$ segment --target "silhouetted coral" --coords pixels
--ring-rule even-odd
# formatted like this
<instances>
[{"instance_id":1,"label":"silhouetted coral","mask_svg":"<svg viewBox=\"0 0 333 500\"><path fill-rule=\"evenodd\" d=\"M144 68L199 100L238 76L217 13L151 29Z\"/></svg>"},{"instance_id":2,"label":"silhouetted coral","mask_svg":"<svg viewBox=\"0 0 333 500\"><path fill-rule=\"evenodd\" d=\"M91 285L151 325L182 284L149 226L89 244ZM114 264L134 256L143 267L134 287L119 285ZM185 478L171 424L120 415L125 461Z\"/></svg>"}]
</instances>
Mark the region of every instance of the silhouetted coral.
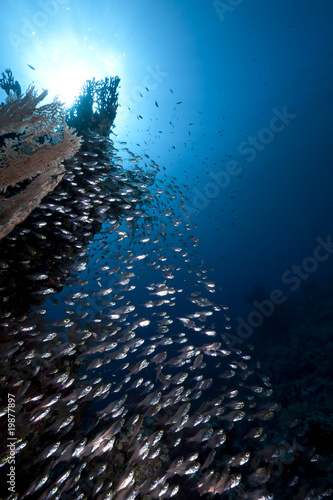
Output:
<instances>
[{"instance_id":1,"label":"silhouetted coral","mask_svg":"<svg viewBox=\"0 0 333 500\"><path fill-rule=\"evenodd\" d=\"M0 86L6 93L9 96L11 92L9 91L13 91L16 95L18 98L21 94L21 88L18 82L19 81L15 81L11 70L10 69L6 69L5 71L1 73L2 77L0 80Z\"/></svg>"},{"instance_id":2,"label":"silhouetted coral","mask_svg":"<svg viewBox=\"0 0 333 500\"><path fill-rule=\"evenodd\" d=\"M95 80L95 78L86 82L81 90L81 94L76 100L73 105L68 111L66 120L69 125L77 130L81 134L86 134L89 130L96 132L101 135L106 137L110 135L111 128L115 118L118 104L118 95L117 90L120 80L117 76L113 78L106 77L104 80Z\"/></svg>"}]
</instances>

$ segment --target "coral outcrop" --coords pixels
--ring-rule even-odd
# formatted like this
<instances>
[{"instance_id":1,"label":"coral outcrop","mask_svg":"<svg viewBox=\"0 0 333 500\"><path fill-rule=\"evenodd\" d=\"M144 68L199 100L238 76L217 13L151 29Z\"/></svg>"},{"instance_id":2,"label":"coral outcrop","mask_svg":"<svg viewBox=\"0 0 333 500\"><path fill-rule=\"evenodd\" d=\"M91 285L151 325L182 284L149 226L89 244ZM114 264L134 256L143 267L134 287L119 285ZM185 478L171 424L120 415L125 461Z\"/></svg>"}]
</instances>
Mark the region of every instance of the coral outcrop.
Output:
<instances>
[{"instance_id":1,"label":"coral outcrop","mask_svg":"<svg viewBox=\"0 0 333 500\"><path fill-rule=\"evenodd\" d=\"M95 132L104 137L108 137L116 115L118 104L118 93L117 91L120 80L117 76L113 78L107 77L101 80L87 80L81 90L80 94L72 106L68 111L66 120L69 125L77 130L81 134L86 136L89 131Z\"/></svg>"},{"instance_id":2,"label":"coral outcrop","mask_svg":"<svg viewBox=\"0 0 333 500\"><path fill-rule=\"evenodd\" d=\"M2 147L0 151L0 205L0 239L9 233L16 225L22 221L37 207L44 196L55 188L64 175L65 169L62 163L65 159L71 158L80 148L80 139L74 130L68 127L65 121L65 112L62 104L55 98L52 103L36 107L48 95L45 89L39 96L32 85L23 96L9 94L7 103L0 108L0 131Z\"/></svg>"}]
</instances>

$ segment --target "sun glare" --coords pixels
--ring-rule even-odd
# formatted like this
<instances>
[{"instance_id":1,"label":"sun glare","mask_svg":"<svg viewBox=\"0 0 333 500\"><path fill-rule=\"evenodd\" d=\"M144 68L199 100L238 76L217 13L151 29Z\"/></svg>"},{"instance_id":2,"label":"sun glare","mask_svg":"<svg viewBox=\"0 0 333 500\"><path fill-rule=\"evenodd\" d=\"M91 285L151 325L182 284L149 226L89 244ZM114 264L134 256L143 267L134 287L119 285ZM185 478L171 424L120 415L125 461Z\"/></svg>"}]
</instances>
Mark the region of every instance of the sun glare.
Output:
<instances>
[{"instance_id":1,"label":"sun glare","mask_svg":"<svg viewBox=\"0 0 333 500\"><path fill-rule=\"evenodd\" d=\"M60 101L64 102L66 106L70 106L73 102L83 84L90 76L87 72L86 68L82 67L63 67L55 71L46 78L45 85L49 92L50 96L58 95Z\"/></svg>"},{"instance_id":2,"label":"sun glare","mask_svg":"<svg viewBox=\"0 0 333 500\"><path fill-rule=\"evenodd\" d=\"M73 52L67 47L62 50L58 48L53 53L52 59L44 59L45 63L43 65L45 69L40 68L43 75L43 88L47 88L49 92L49 96L59 95L60 101L64 102L66 106L70 106L79 92L86 80L94 78L97 80L107 77L117 76L120 64L117 57L117 64L114 57L110 57L109 53L104 55L100 53L91 46L82 49L77 46L73 47Z\"/></svg>"}]
</instances>

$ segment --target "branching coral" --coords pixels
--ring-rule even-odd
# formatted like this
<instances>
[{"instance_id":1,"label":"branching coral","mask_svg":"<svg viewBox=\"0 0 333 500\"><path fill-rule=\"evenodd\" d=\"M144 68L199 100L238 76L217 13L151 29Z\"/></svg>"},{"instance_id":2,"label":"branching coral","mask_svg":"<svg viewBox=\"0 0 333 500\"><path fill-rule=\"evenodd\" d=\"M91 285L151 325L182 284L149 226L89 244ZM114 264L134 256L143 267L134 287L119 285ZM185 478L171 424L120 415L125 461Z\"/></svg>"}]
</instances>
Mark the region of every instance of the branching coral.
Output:
<instances>
[{"instance_id":1,"label":"branching coral","mask_svg":"<svg viewBox=\"0 0 333 500\"><path fill-rule=\"evenodd\" d=\"M117 91L120 80L117 76L113 78L106 78L102 80L95 80L95 78L86 82L81 90L81 93L67 113L67 122L82 134L86 134L88 130L94 131L103 136L109 136L111 128L115 118L118 104L118 95Z\"/></svg>"},{"instance_id":2,"label":"branching coral","mask_svg":"<svg viewBox=\"0 0 333 500\"><path fill-rule=\"evenodd\" d=\"M0 191L7 194L0 198L0 238L9 233L14 226L26 218L34 208L38 206L41 200L48 192L52 191L61 180L65 171L62 161L73 156L80 149L80 139L72 129L68 128L65 122L65 114L62 104L55 98L52 103L36 107L48 95L45 89L39 96L34 88L30 86L25 95L18 97L10 95L8 101L0 110L0 134L4 139L4 144L0 152ZM17 186L24 181L26 186ZM27 184L28 180L32 181Z\"/></svg>"},{"instance_id":3,"label":"branching coral","mask_svg":"<svg viewBox=\"0 0 333 500\"><path fill-rule=\"evenodd\" d=\"M0 87L5 91L8 96L10 95L11 91L15 93L18 96L22 95L21 94L21 88L18 82L19 81L15 81L11 70L10 69L6 69L1 75L0 82Z\"/></svg>"}]
</instances>

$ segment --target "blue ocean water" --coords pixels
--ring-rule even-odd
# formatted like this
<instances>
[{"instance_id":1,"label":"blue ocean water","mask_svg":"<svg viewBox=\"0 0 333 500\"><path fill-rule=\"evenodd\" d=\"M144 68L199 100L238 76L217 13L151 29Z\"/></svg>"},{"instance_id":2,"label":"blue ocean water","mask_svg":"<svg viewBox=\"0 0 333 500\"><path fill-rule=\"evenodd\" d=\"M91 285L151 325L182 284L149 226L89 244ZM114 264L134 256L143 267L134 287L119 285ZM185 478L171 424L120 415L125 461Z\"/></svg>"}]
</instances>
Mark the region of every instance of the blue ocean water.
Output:
<instances>
[{"instance_id":1,"label":"blue ocean water","mask_svg":"<svg viewBox=\"0 0 333 500\"><path fill-rule=\"evenodd\" d=\"M19 3L3 2L1 59L3 68L10 67L22 86L34 83L40 88L48 88L50 97L57 95L68 103L78 92L86 78L116 74L121 78L120 105L114 130L118 139L126 141L130 150L141 154L145 151L167 169L167 176L176 175L178 183L188 184L192 220L198 224L198 236L209 234L200 244L200 254L214 266L224 288L225 297L237 308L244 307L244 296L257 283L270 289L281 286L281 275L293 265L312 255L318 237L326 238L330 234L331 196L331 176L329 159L331 122L332 43L330 34L331 2L322 2L316 7L310 2L234 2L167 2L162 1L155 5L150 2L58 2L31 2ZM331 262L324 262L310 279L324 279ZM225 187L219 186L213 178L226 172ZM227 173L228 159L238 163L231 175ZM291 118L276 118L276 131L272 130L274 118L285 111Z\"/></svg>"},{"instance_id":2,"label":"blue ocean water","mask_svg":"<svg viewBox=\"0 0 333 500\"><path fill-rule=\"evenodd\" d=\"M126 158L125 146L136 155L147 155L159 165L158 179L162 205L170 206L170 186L178 185L185 196L183 222L189 222L199 243L191 252L197 253L195 266L202 262L216 288L214 303L228 306L226 322L220 329L237 350L251 343L256 361L271 378L285 413L279 424L282 429L289 413L291 419L310 419L312 410L316 416L311 425L322 419L326 430L318 432L318 440L332 439L332 307L333 246L332 241L333 185L331 151L332 116L333 44L331 30L333 7L330 1L315 2L295 0L263 1L225 0L166 1L42 0L25 2L4 0L1 5L2 41L0 55L2 69L10 68L24 90L33 82L39 90L48 89L50 102L56 94L69 107L86 79L120 76L119 107L111 137L120 157ZM119 249L111 235L106 239L110 253L97 244L98 234L88 249L94 259L108 260L110 268L119 264L114 255L128 248L142 248L141 243L132 240ZM44 303L50 323L63 316L64 303L49 296ZM79 277L88 281L88 293L98 292L98 264L94 267L91 260L87 269ZM166 256L177 264L171 234L159 242ZM182 266L173 285L190 293L187 269ZM175 317L184 317L187 301L181 295L173 313ZM152 268L139 278L143 289L155 280ZM137 287L131 294L132 303L141 304L141 289ZM100 312L91 305L89 318ZM151 248L148 243L145 247L148 256Z\"/></svg>"}]
</instances>

